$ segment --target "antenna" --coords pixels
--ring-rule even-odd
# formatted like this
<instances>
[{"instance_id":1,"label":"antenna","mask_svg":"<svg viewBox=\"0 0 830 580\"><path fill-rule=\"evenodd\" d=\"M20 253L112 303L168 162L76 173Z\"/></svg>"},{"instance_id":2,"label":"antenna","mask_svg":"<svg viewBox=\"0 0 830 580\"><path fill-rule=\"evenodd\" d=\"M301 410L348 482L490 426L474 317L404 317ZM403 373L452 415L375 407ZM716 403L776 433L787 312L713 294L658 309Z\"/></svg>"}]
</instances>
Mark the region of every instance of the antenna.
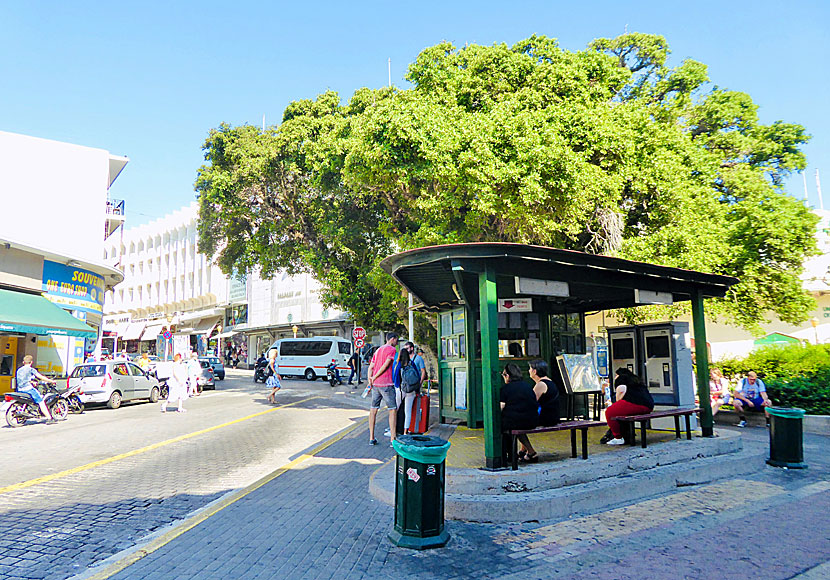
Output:
<instances>
[{"instance_id":1,"label":"antenna","mask_svg":"<svg viewBox=\"0 0 830 580\"><path fill-rule=\"evenodd\" d=\"M819 171L820 170L816 169L816 181L817 193L819 201L820 209L824 211L823 202L821 188L820 180Z\"/></svg>"},{"instance_id":2,"label":"antenna","mask_svg":"<svg viewBox=\"0 0 830 580\"><path fill-rule=\"evenodd\" d=\"M390 88L392 87L391 78L391 58L389 58L388 61L388 84Z\"/></svg>"}]
</instances>

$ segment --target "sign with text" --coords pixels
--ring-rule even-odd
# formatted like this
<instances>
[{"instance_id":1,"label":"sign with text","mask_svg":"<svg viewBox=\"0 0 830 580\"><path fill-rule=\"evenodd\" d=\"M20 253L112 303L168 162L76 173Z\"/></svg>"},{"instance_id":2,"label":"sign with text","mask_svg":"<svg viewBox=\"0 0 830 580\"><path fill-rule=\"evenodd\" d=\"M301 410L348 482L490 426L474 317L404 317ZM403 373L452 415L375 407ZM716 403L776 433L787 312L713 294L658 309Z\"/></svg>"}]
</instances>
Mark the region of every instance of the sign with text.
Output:
<instances>
[{"instance_id":1,"label":"sign with text","mask_svg":"<svg viewBox=\"0 0 830 580\"><path fill-rule=\"evenodd\" d=\"M102 314L104 297L104 279L99 275L90 271L72 267L56 262L44 260L43 266L42 289L49 300L65 309Z\"/></svg>"},{"instance_id":2,"label":"sign with text","mask_svg":"<svg viewBox=\"0 0 830 580\"><path fill-rule=\"evenodd\" d=\"M498 312L532 312L532 299L528 298L513 298L509 299L498 299Z\"/></svg>"},{"instance_id":3,"label":"sign with text","mask_svg":"<svg viewBox=\"0 0 830 580\"><path fill-rule=\"evenodd\" d=\"M355 327L352 334L353 334L353 338L356 340L364 340L367 334L364 328L360 327Z\"/></svg>"}]
</instances>

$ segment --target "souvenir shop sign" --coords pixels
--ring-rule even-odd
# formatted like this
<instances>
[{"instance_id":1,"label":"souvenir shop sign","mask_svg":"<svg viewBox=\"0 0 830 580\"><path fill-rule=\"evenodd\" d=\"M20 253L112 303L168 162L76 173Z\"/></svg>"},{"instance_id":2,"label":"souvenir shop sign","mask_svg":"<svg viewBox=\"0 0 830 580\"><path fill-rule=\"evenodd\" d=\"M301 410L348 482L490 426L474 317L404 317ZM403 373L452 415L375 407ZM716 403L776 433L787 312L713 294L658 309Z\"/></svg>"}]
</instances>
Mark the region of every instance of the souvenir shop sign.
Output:
<instances>
[{"instance_id":1,"label":"souvenir shop sign","mask_svg":"<svg viewBox=\"0 0 830 580\"><path fill-rule=\"evenodd\" d=\"M90 271L64 265L60 263L44 260L42 283L42 289L49 300L65 309L102 314L103 309L104 293L104 279L99 275Z\"/></svg>"}]
</instances>

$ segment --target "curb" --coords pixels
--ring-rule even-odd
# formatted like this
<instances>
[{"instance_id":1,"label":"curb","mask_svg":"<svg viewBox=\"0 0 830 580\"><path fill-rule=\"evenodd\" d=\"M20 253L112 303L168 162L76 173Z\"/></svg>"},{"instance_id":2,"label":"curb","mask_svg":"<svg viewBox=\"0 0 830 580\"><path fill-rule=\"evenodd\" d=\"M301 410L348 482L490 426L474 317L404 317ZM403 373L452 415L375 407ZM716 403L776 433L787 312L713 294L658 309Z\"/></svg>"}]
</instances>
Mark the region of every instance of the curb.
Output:
<instances>
[{"instance_id":1,"label":"curb","mask_svg":"<svg viewBox=\"0 0 830 580\"><path fill-rule=\"evenodd\" d=\"M71 577L69 580L105 580L122 571L146 556L151 554L219 512L307 460L366 424L369 418L364 418L325 439L314 447L307 453L302 453L291 461L242 489L232 490L206 505L196 510L184 520L172 523L144 537L135 545L90 566L86 571Z\"/></svg>"}]
</instances>

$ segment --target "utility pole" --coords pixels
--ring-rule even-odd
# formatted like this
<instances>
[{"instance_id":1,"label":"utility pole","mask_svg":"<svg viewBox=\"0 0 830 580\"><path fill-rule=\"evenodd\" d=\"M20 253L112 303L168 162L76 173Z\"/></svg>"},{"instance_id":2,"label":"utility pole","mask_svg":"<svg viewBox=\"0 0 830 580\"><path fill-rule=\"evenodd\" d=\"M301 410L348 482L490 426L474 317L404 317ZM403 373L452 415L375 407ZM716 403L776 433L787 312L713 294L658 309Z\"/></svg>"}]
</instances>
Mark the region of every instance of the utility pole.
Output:
<instances>
[{"instance_id":1,"label":"utility pole","mask_svg":"<svg viewBox=\"0 0 830 580\"><path fill-rule=\"evenodd\" d=\"M389 58L388 61L388 85L391 89L392 86L391 79L391 58Z\"/></svg>"},{"instance_id":2,"label":"utility pole","mask_svg":"<svg viewBox=\"0 0 830 580\"><path fill-rule=\"evenodd\" d=\"M806 172L802 171L803 182L804 192L804 201L807 202L808 200L808 189L806 177Z\"/></svg>"},{"instance_id":3,"label":"utility pole","mask_svg":"<svg viewBox=\"0 0 830 580\"><path fill-rule=\"evenodd\" d=\"M817 193L819 201L820 209L824 211L823 203L821 187L820 180L819 171L820 170L816 169L816 181Z\"/></svg>"}]
</instances>

